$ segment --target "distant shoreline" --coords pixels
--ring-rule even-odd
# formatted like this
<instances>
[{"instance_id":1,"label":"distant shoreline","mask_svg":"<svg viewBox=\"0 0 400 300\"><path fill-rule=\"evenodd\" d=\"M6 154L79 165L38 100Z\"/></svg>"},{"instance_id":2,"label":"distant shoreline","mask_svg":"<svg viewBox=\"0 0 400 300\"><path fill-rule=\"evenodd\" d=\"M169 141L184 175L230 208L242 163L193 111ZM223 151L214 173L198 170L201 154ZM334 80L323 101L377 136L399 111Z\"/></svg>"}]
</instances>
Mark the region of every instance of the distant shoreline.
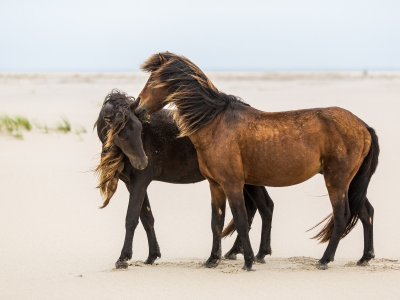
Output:
<instances>
[{"instance_id":1,"label":"distant shoreline","mask_svg":"<svg viewBox=\"0 0 400 300\"><path fill-rule=\"evenodd\" d=\"M370 78L385 79L396 78L400 78L400 71L340 71L336 72L326 71L322 71L296 72L298 71L289 72L283 71L285 72L205 72L211 79L241 79L246 80L253 79L262 80L266 79L271 80L300 79L347 79ZM0 72L0 80L9 79L75 79L79 81L86 79L124 79L141 79L149 77L147 73L139 72L42 72Z\"/></svg>"}]
</instances>

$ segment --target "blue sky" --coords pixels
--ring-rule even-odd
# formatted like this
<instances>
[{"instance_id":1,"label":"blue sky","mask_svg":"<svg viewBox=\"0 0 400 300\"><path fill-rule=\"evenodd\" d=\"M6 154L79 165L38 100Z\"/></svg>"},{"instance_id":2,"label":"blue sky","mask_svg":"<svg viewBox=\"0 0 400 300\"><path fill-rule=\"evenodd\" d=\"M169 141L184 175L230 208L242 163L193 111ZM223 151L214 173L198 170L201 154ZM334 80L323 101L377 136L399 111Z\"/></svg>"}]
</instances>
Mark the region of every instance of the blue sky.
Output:
<instances>
[{"instance_id":1,"label":"blue sky","mask_svg":"<svg viewBox=\"0 0 400 300\"><path fill-rule=\"evenodd\" d=\"M317 1L305 0L253 1L227 1L207 0L197 1L181 0L111 1L95 0L68 1L32 0L0 1L0 71L29 72L63 71L76 72L138 71L141 63L151 54L166 50L184 55L206 71L252 71L353 70L400 70L400 1L378 0Z\"/></svg>"}]
</instances>

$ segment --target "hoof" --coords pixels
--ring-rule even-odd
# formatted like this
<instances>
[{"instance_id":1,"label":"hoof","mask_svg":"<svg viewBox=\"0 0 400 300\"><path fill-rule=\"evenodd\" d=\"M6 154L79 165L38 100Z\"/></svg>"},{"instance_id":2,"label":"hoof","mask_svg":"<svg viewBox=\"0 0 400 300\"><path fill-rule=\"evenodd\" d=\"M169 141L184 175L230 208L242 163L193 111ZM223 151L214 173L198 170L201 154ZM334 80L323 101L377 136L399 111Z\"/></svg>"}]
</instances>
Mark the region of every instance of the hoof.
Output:
<instances>
[{"instance_id":1,"label":"hoof","mask_svg":"<svg viewBox=\"0 0 400 300\"><path fill-rule=\"evenodd\" d=\"M268 249L264 252L263 250L264 256L269 255L271 256L272 254L272 249L270 248ZM260 250L259 253L260 255Z\"/></svg>"},{"instance_id":2,"label":"hoof","mask_svg":"<svg viewBox=\"0 0 400 300\"><path fill-rule=\"evenodd\" d=\"M218 266L220 262L220 259L215 259L209 258L204 264L205 267L208 268L214 268Z\"/></svg>"},{"instance_id":3,"label":"hoof","mask_svg":"<svg viewBox=\"0 0 400 300\"><path fill-rule=\"evenodd\" d=\"M369 261L374 257L362 257L357 263L358 266L369 266Z\"/></svg>"},{"instance_id":4,"label":"hoof","mask_svg":"<svg viewBox=\"0 0 400 300\"><path fill-rule=\"evenodd\" d=\"M363 256L357 263L358 266L368 266L370 260L375 258L375 255L373 251L369 251L368 253L363 255Z\"/></svg>"},{"instance_id":5,"label":"hoof","mask_svg":"<svg viewBox=\"0 0 400 300\"><path fill-rule=\"evenodd\" d=\"M261 264L265 264L266 263L265 259L260 257L256 256L254 260L255 262Z\"/></svg>"},{"instance_id":6,"label":"hoof","mask_svg":"<svg viewBox=\"0 0 400 300\"><path fill-rule=\"evenodd\" d=\"M144 262L144 264L151 265L152 265L157 258L156 257L154 258L149 256Z\"/></svg>"},{"instance_id":7,"label":"hoof","mask_svg":"<svg viewBox=\"0 0 400 300\"><path fill-rule=\"evenodd\" d=\"M242 268L243 270L248 271L254 271L252 268L252 266L247 266L245 263L244 266Z\"/></svg>"},{"instance_id":8,"label":"hoof","mask_svg":"<svg viewBox=\"0 0 400 300\"><path fill-rule=\"evenodd\" d=\"M327 270L328 268L328 264L326 263L322 263L319 261L318 261L315 266L316 266L317 269L323 270Z\"/></svg>"},{"instance_id":9,"label":"hoof","mask_svg":"<svg viewBox=\"0 0 400 300\"><path fill-rule=\"evenodd\" d=\"M128 267L128 262L126 261L117 261L115 264L116 269L127 269Z\"/></svg>"},{"instance_id":10,"label":"hoof","mask_svg":"<svg viewBox=\"0 0 400 300\"><path fill-rule=\"evenodd\" d=\"M236 260L237 258L237 254L233 253L227 252L224 256L225 259L232 260Z\"/></svg>"},{"instance_id":11,"label":"hoof","mask_svg":"<svg viewBox=\"0 0 400 300\"><path fill-rule=\"evenodd\" d=\"M253 263L255 259L254 255L253 257L249 259L245 259L245 261L244 265L242 269L248 271L253 271L252 268Z\"/></svg>"},{"instance_id":12,"label":"hoof","mask_svg":"<svg viewBox=\"0 0 400 300\"><path fill-rule=\"evenodd\" d=\"M357 266L363 266L361 267L369 266L369 262L368 260L360 259L357 263L356 262Z\"/></svg>"},{"instance_id":13,"label":"hoof","mask_svg":"<svg viewBox=\"0 0 400 300\"><path fill-rule=\"evenodd\" d=\"M158 254L150 255L149 255L145 262L144 263L144 264L151 265L152 265L157 258L161 258L161 253L156 253Z\"/></svg>"}]
</instances>

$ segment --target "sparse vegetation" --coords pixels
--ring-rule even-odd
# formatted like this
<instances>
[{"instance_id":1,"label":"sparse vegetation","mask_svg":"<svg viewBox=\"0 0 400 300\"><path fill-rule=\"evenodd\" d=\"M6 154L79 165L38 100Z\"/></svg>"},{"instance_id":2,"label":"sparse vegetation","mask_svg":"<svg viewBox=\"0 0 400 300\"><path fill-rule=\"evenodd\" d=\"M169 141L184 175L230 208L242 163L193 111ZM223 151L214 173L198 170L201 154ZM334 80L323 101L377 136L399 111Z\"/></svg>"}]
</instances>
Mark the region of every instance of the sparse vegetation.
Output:
<instances>
[{"instance_id":1,"label":"sparse vegetation","mask_svg":"<svg viewBox=\"0 0 400 300\"><path fill-rule=\"evenodd\" d=\"M83 133L87 133L86 129L82 126L82 125L78 124L74 127L76 127L75 130L75 132L80 138L82 140L81 134Z\"/></svg>"},{"instance_id":2,"label":"sparse vegetation","mask_svg":"<svg viewBox=\"0 0 400 300\"><path fill-rule=\"evenodd\" d=\"M62 119L62 121L57 123L56 130L59 131L66 133L70 132L71 130L71 125L67 118L64 116L60 118Z\"/></svg>"},{"instance_id":3,"label":"sparse vegetation","mask_svg":"<svg viewBox=\"0 0 400 300\"><path fill-rule=\"evenodd\" d=\"M79 124L76 125L75 133L78 135L79 135L83 133L87 133L86 129L81 125Z\"/></svg>"},{"instance_id":4,"label":"sparse vegetation","mask_svg":"<svg viewBox=\"0 0 400 300\"><path fill-rule=\"evenodd\" d=\"M0 116L0 131L5 131L19 139L23 138L22 130L31 131L33 127L36 129L43 130L46 134L50 132L62 132L66 134L72 130L81 138L81 134L87 133L86 129L82 125L78 124L72 128L70 123L68 119L64 116L61 117L61 121L57 122L54 127L49 127L46 123L42 124L36 120L30 121L25 117L19 115L12 117L5 114Z\"/></svg>"},{"instance_id":5,"label":"sparse vegetation","mask_svg":"<svg viewBox=\"0 0 400 300\"><path fill-rule=\"evenodd\" d=\"M20 116L11 117L7 115L2 115L0 118L0 130L4 129L11 134L17 138L22 139L22 133L21 129L23 128L28 131L32 130L32 126L28 119L24 117Z\"/></svg>"}]
</instances>

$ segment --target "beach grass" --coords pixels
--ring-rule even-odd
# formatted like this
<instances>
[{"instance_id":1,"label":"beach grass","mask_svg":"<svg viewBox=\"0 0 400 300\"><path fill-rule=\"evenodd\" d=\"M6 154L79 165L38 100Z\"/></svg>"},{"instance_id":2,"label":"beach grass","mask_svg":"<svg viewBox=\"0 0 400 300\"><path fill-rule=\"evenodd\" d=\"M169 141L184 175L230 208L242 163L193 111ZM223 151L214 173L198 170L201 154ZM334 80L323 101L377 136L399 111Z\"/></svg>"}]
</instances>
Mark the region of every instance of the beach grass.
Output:
<instances>
[{"instance_id":1,"label":"beach grass","mask_svg":"<svg viewBox=\"0 0 400 300\"><path fill-rule=\"evenodd\" d=\"M11 116L7 114L2 114L4 115L0 115L0 131L4 131L19 139L23 139L23 130L30 131L34 128L44 131L47 134L51 132L61 132L66 134L70 132L74 132L76 134L82 139L81 134L87 133L86 129L82 125L78 124L72 127L70 122L67 117L61 115L61 121L56 122L54 127L50 127L45 123L41 123L35 119L31 121L27 118L19 115Z\"/></svg>"},{"instance_id":2,"label":"beach grass","mask_svg":"<svg viewBox=\"0 0 400 300\"><path fill-rule=\"evenodd\" d=\"M32 129L32 125L29 120L25 117L21 116L16 116L12 117L6 114L0 116L0 131L5 130L16 138L21 139L23 138L22 131L22 129L29 131Z\"/></svg>"},{"instance_id":3,"label":"beach grass","mask_svg":"<svg viewBox=\"0 0 400 300\"><path fill-rule=\"evenodd\" d=\"M87 133L86 128L79 124L78 123L75 127L75 133L79 136L83 133Z\"/></svg>"},{"instance_id":4,"label":"beach grass","mask_svg":"<svg viewBox=\"0 0 400 300\"><path fill-rule=\"evenodd\" d=\"M67 133L71 131L71 125L67 118L64 116L61 117L61 122L58 122L55 129L58 131L62 132Z\"/></svg>"}]
</instances>

